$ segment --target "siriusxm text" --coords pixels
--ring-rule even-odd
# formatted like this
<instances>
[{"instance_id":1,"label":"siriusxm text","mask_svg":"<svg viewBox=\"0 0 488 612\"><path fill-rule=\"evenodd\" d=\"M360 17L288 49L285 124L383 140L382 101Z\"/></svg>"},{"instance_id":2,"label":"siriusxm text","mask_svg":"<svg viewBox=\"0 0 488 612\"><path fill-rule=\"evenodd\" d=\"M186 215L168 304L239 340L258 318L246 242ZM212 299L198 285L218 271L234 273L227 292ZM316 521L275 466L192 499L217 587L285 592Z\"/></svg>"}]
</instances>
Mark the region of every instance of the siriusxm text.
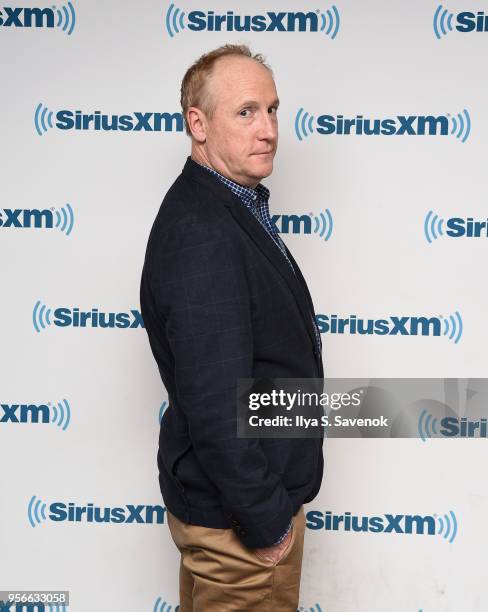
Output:
<instances>
[{"instance_id":1,"label":"siriusxm text","mask_svg":"<svg viewBox=\"0 0 488 612\"><path fill-rule=\"evenodd\" d=\"M0 404L0 423L50 423L50 410L48 406L44 404L39 405L29 404Z\"/></svg>"},{"instance_id":2,"label":"siriusxm text","mask_svg":"<svg viewBox=\"0 0 488 612\"><path fill-rule=\"evenodd\" d=\"M51 210L47 209L0 209L0 228L53 228L53 214Z\"/></svg>"},{"instance_id":3,"label":"siriusxm text","mask_svg":"<svg viewBox=\"0 0 488 612\"><path fill-rule=\"evenodd\" d=\"M379 516L362 516L354 515L350 512L338 515L331 512L309 511L306 515L308 529L317 530L322 529L330 531L347 531L377 533L423 534L434 535L436 526L435 517L430 515L422 516L420 515L386 514Z\"/></svg>"},{"instance_id":4,"label":"siriusxm text","mask_svg":"<svg viewBox=\"0 0 488 612\"><path fill-rule=\"evenodd\" d=\"M446 235L456 238L459 237L475 238L482 237L488 237L488 218L482 221L476 220L471 217L464 218L458 217L448 218L446 224L447 228L446 231Z\"/></svg>"},{"instance_id":5,"label":"siriusxm text","mask_svg":"<svg viewBox=\"0 0 488 612\"><path fill-rule=\"evenodd\" d=\"M334 134L339 135L395 135L424 136L445 135L449 135L449 118L444 115L435 116L431 115L425 116L418 116L414 115L408 116L399 115L391 118L367 118L359 114L352 118L347 118L340 114L336 116L332 115L321 115L317 117L317 133L324 135Z\"/></svg>"},{"instance_id":6,"label":"siriusxm text","mask_svg":"<svg viewBox=\"0 0 488 612\"><path fill-rule=\"evenodd\" d=\"M59 307L54 310L54 315L53 324L59 327L79 327L83 328L87 327L98 328L143 328L144 324L141 313L137 310L133 309L128 312L104 312L94 308L90 311L82 311L78 308Z\"/></svg>"},{"instance_id":7,"label":"siriusxm text","mask_svg":"<svg viewBox=\"0 0 488 612\"><path fill-rule=\"evenodd\" d=\"M124 506L114 507L99 507L90 502L85 506L79 506L73 503L54 502L49 505L49 520L56 522L83 522L90 523L94 522L101 523L155 523L164 524L166 509L160 505L136 505L128 504Z\"/></svg>"},{"instance_id":8,"label":"siriusxm text","mask_svg":"<svg viewBox=\"0 0 488 612\"><path fill-rule=\"evenodd\" d=\"M457 22L456 29L457 31L466 33L475 31L480 32L488 32L488 16L483 11L479 11L476 13L465 11L459 13L456 17Z\"/></svg>"},{"instance_id":9,"label":"siriusxm text","mask_svg":"<svg viewBox=\"0 0 488 612\"><path fill-rule=\"evenodd\" d=\"M170 132L174 131L179 132L183 131L183 121L182 114L178 112L171 113L167 112L158 113L150 112L135 112L132 114L125 114L121 115L113 114L108 114L97 111L88 114L84 113L80 110L73 111L69 110L61 110L56 113L56 128L63 130L83 130L106 131L123 131Z\"/></svg>"},{"instance_id":10,"label":"siriusxm text","mask_svg":"<svg viewBox=\"0 0 488 612\"><path fill-rule=\"evenodd\" d=\"M297 233L312 234L312 217L307 214L298 215L296 214L276 214L271 217L273 224L278 232L285 233Z\"/></svg>"},{"instance_id":11,"label":"siriusxm text","mask_svg":"<svg viewBox=\"0 0 488 612\"><path fill-rule=\"evenodd\" d=\"M440 420L441 429L440 430L440 434L445 437L471 437L488 438L487 418L481 418L478 420L470 420L465 417L445 417Z\"/></svg>"},{"instance_id":12,"label":"siriusxm text","mask_svg":"<svg viewBox=\"0 0 488 612\"><path fill-rule=\"evenodd\" d=\"M344 334L385 335L404 335L441 336L441 320L437 317L429 317L393 316L383 319L365 319L352 315L346 318L342 318L335 314L331 315L317 314L316 320L321 333Z\"/></svg>"},{"instance_id":13,"label":"siriusxm text","mask_svg":"<svg viewBox=\"0 0 488 612\"><path fill-rule=\"evenodd\" d=\"M264 14L252 15L236 15L232 9L223 14L217 14L212 10L207 12L201 11L193 11L188 14L188 28L193 31L209 31L284 32L304 31L317 32L319 28L319 15L315 12L273 12L269 11Z\"/></svg>"},{"instance_id":14,"label":"siriusxm text","mask_svg":"<svg viewBox=\"0 0 488 612\"><path fill-rule=\"evenodd\" d=\"M9 27L16 27L25 28L34 27L38 28L42 27L55 28L55 14L53 9L49 8L35 8L13 7L3 7L0 11L0 26Z\"/></svg>"}]
</instances>

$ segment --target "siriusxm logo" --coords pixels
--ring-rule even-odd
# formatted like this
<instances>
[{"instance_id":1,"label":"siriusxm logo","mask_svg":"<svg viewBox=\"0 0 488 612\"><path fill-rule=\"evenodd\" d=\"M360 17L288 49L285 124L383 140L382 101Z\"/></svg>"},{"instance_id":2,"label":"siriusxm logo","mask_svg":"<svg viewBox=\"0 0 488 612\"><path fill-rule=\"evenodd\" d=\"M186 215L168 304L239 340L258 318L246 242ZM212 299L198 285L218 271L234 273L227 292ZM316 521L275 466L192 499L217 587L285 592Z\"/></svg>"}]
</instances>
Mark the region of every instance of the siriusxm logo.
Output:
<instances>
[{"instance_id":1,"label":"siriusxm logo","mask_svg":"<svg viewBox=\"0 0 488 612\"><path fill-rule=\"evenodd\" d=\"M444 115L412 115L408 116L400 115L389 118L367 118L359 114L352 118L348 118L343 115L321 115L316 118L301 107L296 114L294 126L296 135L299 141L314 133L322 135L389 136L453 136L464 143L470 135L471 129L471 117L466 109L455 115L448 114Z\"/></svg>"},{"instance_id":2,"label":"siriusxm logo","mask_svg":"<svg viewBox=\"0 0 488 612\"><path fill-rule=\"evenodd\" d=\"M34 404L0 404L0 424L6 423L25 424L47 424L54 425L65 431L70 424L71 416L71 411L70 404L66 398L58 402L50 402L38 405Z\"/></svg>"},{"instance_id":3,"label":"siriusxm logo","mask_svg":"<svg viewBox=\"0 0 488 612\"><path fill-rule=\"evenodd\" d=\"M424 221L424 236L429 244L441 237L445 237L458 238L462 237L467 238L488 238L488 218L481 220L476 220L472 217L451 217L446 220L430 210L427 214Z\"/></svg>"},{"instance_id":4,"label":"siriusxm logo","mask_svg":"<svg viewBox=\"0 0 488 612\"><path fill-rule=\"evenodd\" d=\"M68 612L69 608L68 604L58 603L46 603L42 602L30 603L24 602L4 601L0 600L0 612Z\"/></svg>"},{"instance_id":5,"label":"siriusxm logo","mask_svg":"<svg viewBox=\"0 0 488 612\"><path fill-rule=\"evenodd\" d=\"M76 16L74 6L70 0L67 4L58 9L54 6L49 8L2 7L0 10L0 26L14 28L58 28L70 36L74 29L76 22Z\"/></svg>"},{"instance_id":6,"label":"siriusxm logo","mask_svg":"<svg viewBox=\"0 0 488 612\"><path fill-rule=\"evenodd\" d=\"M439 336L444 335L455 343L459 342L463 332L463 322L460 314L457 310L454 315L426 317L398 316L391 316L381 319L366 319L360 318L356 315L351 315L346 318L340 318L337 314L330 315L320 314L316 315L317 324L321 333L363 335Z\"/></svg>"},{"instance_id":7,"label":"siriusxm logo","mask_svg":"<svg viewBox=\"0 0 488 612\"><path fill-rule=\"evenodd\" d=\"M158 419L159 424L161 424L162 419L165 412L168 407L169 404L167 400L164 400L159 408Z\"/></svg>"},{"instance_id":8,"label":"siriusxm logo","mask_svg":"<svg viewBox=\"0 0 488 612\"><path fill-rule=\"evenodd\" d=\"M168 603L159 596L158 596L156 600L152 609L152 612L179 612L180 608L177 604L173 609L173 606ZM316 605L306 608L300 605L296 612L324 612L322 608L319 603L314 604ZM0 611L1 612L1 607Z\"/></svg>"},{"instance_id":9,"label":"siriusxm logo","mask_svg":"<svg viewBox=\"0 0 488 612\"><path fill-rule=\"evenodd\" d=\"M53 309L49 308L40 301L37 301L34 307L32 317L33 325L37 333L49 326L54 325L58 327L105 328L118 328L122 329L131 328L144 328L144 324L141 313L137 310L133 309L128 312L102 312L95 308L89 311L82 311L78 308L60 307Z\"/></svg>"},{"instance_id":10,"label":"siriusxm logo","mask_svg":"<svg viewBox=\"0 0 488 612\"><path fill-rule=\"evenodd\" d=\"M435 417L425 409L419 414L418 427L419 436L424 443L427 438L437 437L458 438L488 438L488 420L484 418L470 420L466 417L447 416L440 418Z\"/></svg>"},{"instance_id":11,"label":"siriusxm logo","mask_svg":"<svg viewBox=\"0 0 488 612\"><path fill-rule=\"evenodd\" d=\"M178 604L174 608L168 603L159 596L158 596L152 609L152 612L179 612L180 608ZM302 606L297 608L296 612L325 612L322 608L318 602L314 605L306 608ZM0 612L2 612L1 609L0 607Z\"/></svg>"},{"instance_id":12,"label":"siriusxm logo","mask_svg":"<svg viewBox=\"0 0 488 612\"><path fill-rule=\"evenodd\" d=\"M323 512L319 511L309 511L306 515L308 528L312 530L323 529L329 531L382 533L390 533L414 535L439 535L451 544L457 536L458 524L455 514L452 510L442 516L435 515L421 515L387 514L375 516L359 516L347 511L343 514L335 514L330 511Z\"/></svg>"},{"instance_id":13,"label":"siriusxm logo","mask_svg":"<svg viewBox=\"0 0 488 612\"><path fill-rule=\"evenodd\" d=\"M9 228L17 229L22 228L47 229L57 229L69 236L74 226L74 213L71 206L68 202L66 205L58 209L52 207L48 209L0 209L0 228L4 229Z\"/></svg>"},{"instance_id":14,"label":"siriusxm logo","mask_svg":"<svg viewBox=\"0 0 488 612\"><path fill-rule=\"evenodd\" d=\"M298 234L315 234L327 242L330 238L333 228L333 220L330 210L326 209L324 212L319 212L318 216L312 213L299 215L294 214L290 215L284 214L280 214L272 215L272 221L278 232L285 234L289 233Z\"/></svg>"},{"instance_id":15,"label":"siriusxm logo","mask_svg":"<svg viewBox=\"0 0 488 612\"><path fill-rule=\"evenodd\" d=\"M324 34L334 40L340 28L340 17L337 7L334 5L324 13L318 10L306 12L288 12L282 11L278 12L268 11L262 14L246 15L237 14L232 10L220 14L213 11L193 10L187 14L172 3L167 10L165 18L165 26L169 36L173 37L186 29L195 32L205 31L210 32L318 32Z\"/></svg>"},{"instance_id":16,"label":"siriusxm logo","mask_svg":"<svg viewBox=\"0 0 488 612\"><path fill-rule=\"evenodd\" d=\"M158 596L153 607L152 612L179 612L180 607L177 604L174 608L160 597Z\"/></svg>"},{"instance_id":17,"label":"siriusxm logo","mask_svg":"<svg viewBox=\"0 0 488 612\"><path fill-rule=\"evenodd\" d=\"M45 521L62 522L102 523L149 524L155 523L164 524L166 509L160 505L138 505L128 504L124 506L112 507L102 507L89 503L82 507L72 502L67 503L58 501L47 504L34 495L28 502L27 514L30 525L35 527Z\"/></svg>"},{"instance_id":18,"label":"siriusxm logo","mask_svg":"<svg viewBox=\"0 0 488 612\"><path fill-rule=\"evenodd\" d=\"M37 133L40 137L50 129L56 128L62 130L105 131L121 131L170 132L174 131L179 132L183 131L183 118L180 112L169 113L137 112L121 115L100 113L102 111L95 111L89 115L80 111L60 110L55 113L51 111L40 102L34 111L34 123Z\"/></svg>"},{"instance_id":19,"label":"siriusxm logo","mask_svg":"<svg viewBox=\"0 0 488 612\"><path fill-rule=\"evenodd\" d=\"M434 33L437 39L441 38L454 30L462 33L479 32L488 32L488 15L483 11L472 12L470 11L463 11L456 14L452 13L441 5L439 5L434 13L433 24ZM455 20L455 24L453 27L453 20Z\"/></svg>"}]
</instances>

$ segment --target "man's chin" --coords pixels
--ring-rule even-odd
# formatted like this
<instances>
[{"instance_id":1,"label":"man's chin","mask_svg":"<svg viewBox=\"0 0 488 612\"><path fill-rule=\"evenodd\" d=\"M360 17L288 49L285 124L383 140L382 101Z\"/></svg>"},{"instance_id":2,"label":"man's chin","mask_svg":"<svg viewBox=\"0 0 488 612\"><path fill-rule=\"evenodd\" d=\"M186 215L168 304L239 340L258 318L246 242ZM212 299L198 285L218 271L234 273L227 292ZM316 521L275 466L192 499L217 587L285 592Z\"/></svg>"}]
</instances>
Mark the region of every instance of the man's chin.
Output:
<instances>
[{"instance_id":1,"label":"man's chin","mask_svg":"<svg viewBox=\"0 0 488 612\"><path fill-rule=\"evenodd\" d=\"M262 156L255 156L256 159L254 165L253 163L253 168L255 176L260 179L268 177L272 173L273 169L273 159L266 159L264 155L262 159L258 159Z\"/></svg>"}]
</instances>

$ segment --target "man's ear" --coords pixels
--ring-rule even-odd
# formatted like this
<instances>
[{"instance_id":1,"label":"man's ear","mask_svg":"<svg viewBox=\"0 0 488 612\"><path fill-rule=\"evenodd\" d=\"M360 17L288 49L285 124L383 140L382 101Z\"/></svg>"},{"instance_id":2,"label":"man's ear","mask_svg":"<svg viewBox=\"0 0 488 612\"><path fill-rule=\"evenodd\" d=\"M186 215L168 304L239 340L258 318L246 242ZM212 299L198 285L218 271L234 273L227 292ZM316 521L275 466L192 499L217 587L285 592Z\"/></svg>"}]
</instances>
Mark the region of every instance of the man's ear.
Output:
<instances>
[{"instance_id":1,"label":"man's ear","mask_svg":"<svg viewBox=\"0 0 488 612\"><path fill-rule=\"evenodd\" d=\"M202 110L196 107L189 107L187 111L187 120L192 137L198 142L203 144L206 140L207 128L207 122L206 117Z\"/></svg>"}]
</instances>

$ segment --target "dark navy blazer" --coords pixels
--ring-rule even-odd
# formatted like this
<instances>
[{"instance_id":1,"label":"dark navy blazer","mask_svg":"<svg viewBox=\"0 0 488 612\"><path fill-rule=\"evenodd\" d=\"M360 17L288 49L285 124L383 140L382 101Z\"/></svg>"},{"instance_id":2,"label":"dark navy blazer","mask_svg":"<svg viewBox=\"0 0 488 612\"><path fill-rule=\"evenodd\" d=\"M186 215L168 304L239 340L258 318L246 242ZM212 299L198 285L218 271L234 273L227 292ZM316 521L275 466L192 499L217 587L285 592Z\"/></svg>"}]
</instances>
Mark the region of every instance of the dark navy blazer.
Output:
<instances>
[{"instance_id":1,"label":"dark navy blazer","mask_svg":"<svg viewBox=\"0 0 488 612\"><path fill-rule=\"evenodd\" d=\"M296 277L285 258L260 223L229 189L189 157L182 172L166 194L150 232L142 275L140 293L141 309L151 348L168 395L169 405L162 418L159 441L158 462L160 487L167 509L185 523L217 528L233 528L247 547L267 547L278 539L303 503L311 501L319 492L323 471L322 439L274 439L236 438L236 383L239 378L323 378L322 356L316 346L311 315L315 316L311 296L297 264L287 248L287 253L296 271Z\"/></svg>"}]
</instances>

